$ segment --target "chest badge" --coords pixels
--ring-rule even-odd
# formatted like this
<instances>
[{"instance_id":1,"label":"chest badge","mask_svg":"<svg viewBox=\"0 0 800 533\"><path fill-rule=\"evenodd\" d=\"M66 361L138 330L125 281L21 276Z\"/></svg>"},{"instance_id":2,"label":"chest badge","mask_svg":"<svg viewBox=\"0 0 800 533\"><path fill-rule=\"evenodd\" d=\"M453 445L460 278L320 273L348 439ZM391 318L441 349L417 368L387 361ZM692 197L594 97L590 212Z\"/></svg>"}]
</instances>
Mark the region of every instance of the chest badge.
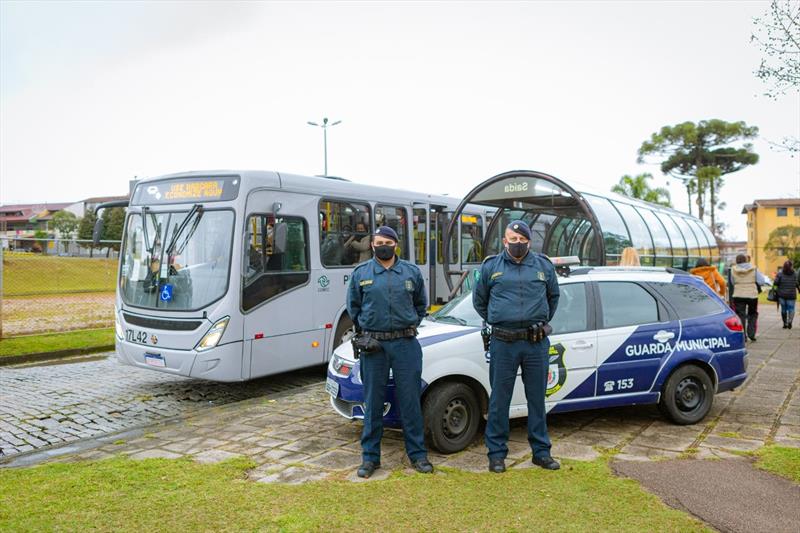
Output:
<instances>
[{"instance_id":1,"label":"chest badge","mask_svg":"<svg viewBox=\"0 0 800 533\"><path fill-rule=\"evenodd\" d=\"M414 290L414 285L412 280L406 280L405 283L405 289L409 292L413 292Z\"/></svg>"},{"instance_id":2,"label":"chest badge","mask_svg":"<svg viewBox=\"0 0 800 533\"><path fill-rule=\"evenodd\" d=\"M546 281L546 277L544 272L540 271L538 273L538 279L541 281Z\"/></svg>"},{"instance_id":3,"label":"chest badge","mask_svg":"<svg viewBox=\"0 0 800 533\"><path fill-rule=\"evenodd\" d=\"M495 272L491 274L490 279L494 280L495 279L503 275L503 272L501 271L497 272Z\"/></svg>"}]
</instances>

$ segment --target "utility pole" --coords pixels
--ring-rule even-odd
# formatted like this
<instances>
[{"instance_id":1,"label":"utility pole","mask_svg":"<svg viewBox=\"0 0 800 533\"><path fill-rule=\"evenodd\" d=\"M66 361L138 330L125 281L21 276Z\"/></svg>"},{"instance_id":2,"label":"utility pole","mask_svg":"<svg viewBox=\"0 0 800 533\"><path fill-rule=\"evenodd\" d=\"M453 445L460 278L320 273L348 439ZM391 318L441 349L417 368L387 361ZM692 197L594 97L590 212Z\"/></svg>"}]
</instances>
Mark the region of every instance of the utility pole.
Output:
<instances>
[{"instance_id":1,"label":"utility pole","mask_svg":"<svg viewBox=\"0 0 800 533\"><path fill-rule=\"evenodd\" d=\"M329 124L329 119L326 117L324 117L321 125L315 122L309 121L308 120L307 124L317 127L321 127L323 131L324 147L324 176L328 176L327 151L327 131L328 127L332 127L341 123L341 119Z\"/></svg>"}]
</instances>

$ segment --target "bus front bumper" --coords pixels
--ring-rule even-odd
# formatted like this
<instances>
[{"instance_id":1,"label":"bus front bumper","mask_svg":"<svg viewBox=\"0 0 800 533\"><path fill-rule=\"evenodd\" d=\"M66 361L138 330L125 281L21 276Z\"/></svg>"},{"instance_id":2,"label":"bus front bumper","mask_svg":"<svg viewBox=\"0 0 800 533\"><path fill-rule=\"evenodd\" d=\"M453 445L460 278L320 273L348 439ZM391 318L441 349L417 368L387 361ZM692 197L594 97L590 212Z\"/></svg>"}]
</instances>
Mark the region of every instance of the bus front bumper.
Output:
<instances>
[{"instance_id":1,"label":"bus front bumper","mask_svg":"<svg viewBox=\"0 0 800 533\"><path fill-rule=\"evenodd\" d=\"M123 364L162 372L180 376L230 382L243 381L242 366L242 342L235 342L221 345L206 351L164 349L132 343L116 338L116 349L117 359Z\"/></svg>"}]
</instances>

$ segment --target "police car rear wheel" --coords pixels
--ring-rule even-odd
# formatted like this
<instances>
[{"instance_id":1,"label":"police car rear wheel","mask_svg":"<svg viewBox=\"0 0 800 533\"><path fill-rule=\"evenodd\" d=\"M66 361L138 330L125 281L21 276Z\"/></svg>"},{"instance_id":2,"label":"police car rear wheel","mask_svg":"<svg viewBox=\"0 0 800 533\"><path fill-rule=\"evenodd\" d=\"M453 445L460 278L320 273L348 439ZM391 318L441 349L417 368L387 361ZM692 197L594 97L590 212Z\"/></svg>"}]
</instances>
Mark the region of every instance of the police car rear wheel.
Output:
<instances>
[{"instance_id":1,"label":"police car rear wheel","mask_svg":"<svg viewBox=\"0 0 800 533\"><path fill-rule=\"evenodd\" d=\"M443 453L453 453L463 450L474 440L478 430L480 421L480 405L474 390L466 384L457 382L449 382L435 386L426 396L423 406L423 413L425 421L426 434L432 447Z\"/></svg>"},{"instance_id":2,"label":"police car rear wheel","mask_svg":"<svg viewBox=\"0 0 800 533\"><path fill-rule=\"evenodd\" d=\"M679 368L670 376L665 385L659 406L663 414L678 424L684 425L697 423L707 415L713 403L713 384L707 373L696 365L686 365Z\"/></svg>"}]
</instances>

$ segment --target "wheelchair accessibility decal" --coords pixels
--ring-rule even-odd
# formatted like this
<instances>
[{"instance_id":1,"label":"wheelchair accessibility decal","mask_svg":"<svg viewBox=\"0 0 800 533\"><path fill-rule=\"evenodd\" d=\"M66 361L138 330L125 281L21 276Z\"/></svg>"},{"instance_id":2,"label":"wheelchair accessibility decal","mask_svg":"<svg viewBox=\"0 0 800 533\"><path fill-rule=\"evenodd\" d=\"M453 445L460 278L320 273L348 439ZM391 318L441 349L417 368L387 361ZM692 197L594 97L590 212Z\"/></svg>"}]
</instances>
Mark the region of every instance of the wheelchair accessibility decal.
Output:
<instances>
[{"instance_id":1,"label":"wheelchair accessibility decal","mask_svg":"<svg viewBox=\"0 0 800 533\"><path fill-rule=\"evenodd\" d=\"M160 300L164 302L168 302L172 300L173 294L173 286L169 284L163 284L160 290Z\"/></svg>"},{"instance_id":2,"label":"wheelchair accessibility decal","mask_svg":"<svg viewBox=\"0 0 800 533\"><path fill-rule=\"evenodd\" d=\"M550 346L549 353L549 366L545 396L548 397L560 390L566 381L567 372L563 358L565 351L564 346L560 343Z\"/></svg>"}]
</instances>

